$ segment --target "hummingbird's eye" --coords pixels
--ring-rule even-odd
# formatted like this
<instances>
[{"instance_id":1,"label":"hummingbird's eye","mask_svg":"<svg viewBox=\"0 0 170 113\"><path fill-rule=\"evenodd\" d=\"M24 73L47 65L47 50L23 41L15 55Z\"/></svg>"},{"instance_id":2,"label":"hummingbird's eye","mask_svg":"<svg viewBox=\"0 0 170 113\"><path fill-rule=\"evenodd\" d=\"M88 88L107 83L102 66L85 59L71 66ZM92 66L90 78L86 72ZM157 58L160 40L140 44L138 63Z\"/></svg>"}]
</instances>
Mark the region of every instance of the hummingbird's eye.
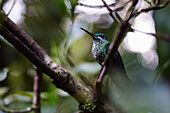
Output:
<instances>
[{"instance_id":1,"label":"hummingbird's eye","mask_svg":"<svg viewBox=\"0 0 170 113\"><path fill-rule=\"evenodd\" d=\"M100 33L98 34L94 34L93 38L97 40L105 40L106 38L106 36Z\"/></svg>"},{"instance_id":2,"label":"hummingbird's eye","mask_svg":"<svg viewBox=\"0 0 170 113\"><path fill-rule=\"evenodd\" d=\"M98 37L101 39L105 39L105 36L102 35Z\"/></svg>"},{"instance_id":3,"label":"hummingbird's eye","mask_svg":"<svg viewBox=\"0 0 170 113\"><path fill-rule=\"evenodd\" d=\"M102 40L103 38L100 36L98 36L98 39Z\"/></svg>"}]
</instances>

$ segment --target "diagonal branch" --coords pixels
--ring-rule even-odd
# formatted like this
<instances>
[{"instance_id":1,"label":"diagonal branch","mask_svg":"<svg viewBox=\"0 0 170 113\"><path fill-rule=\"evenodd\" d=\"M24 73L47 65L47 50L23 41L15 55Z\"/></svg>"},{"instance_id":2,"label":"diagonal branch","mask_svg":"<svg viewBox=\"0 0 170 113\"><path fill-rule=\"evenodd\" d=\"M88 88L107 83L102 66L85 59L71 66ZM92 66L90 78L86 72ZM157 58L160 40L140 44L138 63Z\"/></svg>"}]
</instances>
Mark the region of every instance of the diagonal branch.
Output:
<instances>
[{"instance_id":1,"label":"diagonal branch","mask_svg":"<svg viewBox=\"0 0 170 113\"><path fill-rule=\"evenodd\" d=\"M112 14L113 10L109 8L109 7L104 0L102 0L103 3L110 13L111 16L118 21L120 26L119 29L119 30L115 36L115 40L111 43L110 48L104 62L96 81L95 87L94 94L97 98L97 99L101 99L99 98L102 93L101 84L104 77L104 75L109 68L109 63L113 60L114 60L112 56L115 54L121 42L123 41L124 37L128 31L132 30L129 23L130 19L134 18L135 17L141 13L146 12L153 10L157 10L162 8L166 6L169 2L169 1L161 5L152 6L148 8L140 10L141 11L136 12L135 9L138 2L138 0L133 0L132 7L130 9L131 11L129 16L127 20L122 20L117 13ZM120 88L124 88L124 86L122 85L128 84L130 85L131 83L127 75L125 73L124 75L126 76L120 77L120 79L127 83L124 84L119 83L119 81L116 81ZM169 35L164 35L164 39L168 39L169 37ZM153 35L154 37L154 34L150 34L148 35ZM121 74L120 76L122 76Z\"/></svg>"},{"instance_id":2,"label":"diagonal branch","mask_svg":"<svg viewBox=\"0 0 170 113\"><path fill-rule=\"evenodd\" d=\"M97 99L95 100L100 101L100 98L102 94L102 89L101 84L102 86L102 81L106 72L109 68L110 62L112 62L114 60L113 57L116 52L117 51L120 44L122 42L125 35L130 29L130 25L128 21L125 21L120 18L118 19L120 26L118 33L116 34L114 39L115 39L111 44L108 52L104 62L102 65L102 67L98 76L96 80L96 84L95 85L93 94L95 98L93 99ZM123 77L118 77L120 78L125 82L129 83L129 79L127 75L126 76L126 72ZM124 84L120 84L123 82L120 83L119 81L115 81L117 86L119 86L119 88L124 88ZM113 11L109 8L104 0L102 0L102 1L107 8L110 13ZM118 14L114 15L118 17ZM121 74L120 76L122 76Z\"/></svg>"},{"instance_id":3,"label":"diagonal branch","mask_svg":"<svg viewBox=\"0 0 170 113\"><path fill-rule=\"evenodd\" d=\"M111 44L108 52L102 67L98 76L96 80L96 82L93 95L94 95L95 99L100 101L100 98L102 94L102 89L101 84L102 86L102 81L106 72L110 69L111 65L110 67L110 62L112 62L114 60L113 57L116 52L117 51L119 46L127 32L130 30L130 26L128 22L129 21L123 21L122 25L120 26L119 30L115 36L114 40ZM116 78L120 78L121 81L119 81L115 80L114 82L119 88L124 89L125 89L125 86L123 86L127 84L130 85L130 80L125 72L124 74L118 75L112 75L116 77ZM124 71L126 72L125 69Z\"/></svg>"},{"instance_id":4,"label":"diagonal branch","mask_svg":"<svg viewBox=\"0 0 170 113\"><path fill-rule=\"evenodd\" d=\"M68 72L64 68L60 67L57 67L56 71L51 68L43 61L32 51L24 44L14 35L7 29L3 26L1 24L0 35L1 35L9 42L19 51L28 59L39 69L46 74L52 79L54 84L59 88L67 92L72 96L80 103L86 103L86 102L91 100L91 94L89 90L84 87Z\"/></svg>"},{"instance_id":5,"label":"diagonal branch","mask_svg":"<svg viewBox=\"0 0 170 113\"><path fill-rule=\"evenodd\" d=\"M114 111L114 113L116 112L106 104L103 103L97 104L94 102L92 96L93 96L91 91L90 91L85 87L80 84L67 70L56 64L51 60L50 56L49 59L53 63L47 63L45 59L43 59L43 57L48 56L40 47L39 45L32 40L30 36L29 36L21 29L11 21L9 20L11 19L7 19L7 21L3 22L3 18L5 14L1 13L0 14L0 19L1 19L3 23L0 23L0 34L20 52L31 62L35 65L37 69L46 74L52 79L52 83L57 87L67 92L68 93L78 101L80 105L80 109L84 111L88 111L88 112L93 109L94 113L101 113L110 112ZM51 67L52 64L56 65L55 69ZM38 50L40 51L36 51L36 48L40 49Z\"/></svg>"},{"instance_id":6,"label":"diagonal branch","mask_svg":"<svg viewBox=\"0 0 170 113\"><path fill-rule=\"evenodd\" d=\"M56 68L60 65L55 64L52 60L47 54L34 40L26 33L13 22L8 18L4 20L3 26L4 26L13 34L21 41L31 50L41 59L44 61L46 62L44 63L50 64L52 68ZM6 15L1 11L0 12L0 18L1 18Z\"/></svg>"},{"instance_id":7,"label":"diagonal branch","mask_svg":"<svg viewBox=\"0 0 170 113\"><path fill-rule=\"evenodd\" d=\"M130 11L130 14L128 18L132 18L134 11L135 11L136 6L138 2L138 0L133 0L133 2L132 2L132 6L129 8L128 13ZM131 10L131 11L130 11Z\"/></svg>"},{"instance_id":8,"label":"diagonal branch","mask_svg":"<svg viewBox=\"0 0 170 113\"><path fill-rule=\"evenodd\" d=\"M104 68L110 68L108 67L110 62L111 61L113 60L112 57L118 49L118 48L120 44L123 40L123 39L126 34L130 29L130 26L128 22L126 21L124 21L122 25L121 25L117 34L111 44L107 55L103 64L100 75L99 76L99 77L101 81L98 82L101 82L105 73L106 69ZM127 80L128 78L126 74Z\"/></svg>"}]
</instances>

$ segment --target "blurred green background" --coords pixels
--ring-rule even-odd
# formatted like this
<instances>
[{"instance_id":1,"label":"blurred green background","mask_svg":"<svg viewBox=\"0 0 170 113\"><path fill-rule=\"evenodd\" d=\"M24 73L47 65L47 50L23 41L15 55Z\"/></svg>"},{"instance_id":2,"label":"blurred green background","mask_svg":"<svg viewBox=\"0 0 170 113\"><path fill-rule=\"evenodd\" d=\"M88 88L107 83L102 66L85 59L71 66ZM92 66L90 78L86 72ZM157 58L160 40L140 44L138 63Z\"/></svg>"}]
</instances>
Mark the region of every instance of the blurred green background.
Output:
<instances>
[{"instance_id":1,"label":"blurred green background","mask_svg":"<svg viewBox=\"0 0 170 113\"><path fill-rule=\"evenodd\" d=\"M54 61L70 71L84 86L86 84L80 79L80 75L86 76L91 83L94 84L95 79L101 67L93 60L91 53L92 40L79 29L79 27L90 27L94 33L99 32L103 33L109 36L109 40L112 40L116 24L113 23L109 28L102 28L97 24L88 23L82 17L81 21L76 18L79 15L74 13L75 7L77 5L77 1L71 0L24 0L25 9L22 21L20 21L18 25L38 43L49 55ZM159 58L159 65L155 70L151 70L141 65L141 63L138 59L138 55L139 54L125 51L122 55L128 74L134 81L139 83L141 87L146 87L136 90L140 92L133 92L133 100L128 104L127 95L119 95L117 98L118 91L116 92L109 89L110 94L114 93L112 99L122 107L121 109L127 110L130 113L149 113L149 111L153 111L152 113L161 113L158 111L154 111L155 107L160 106L154 104L163 99L163 104L169 105L169 103L165 100L170 99L168 95L168 90L170 79L170 66L168 62L170 62L170 43L162 40L157 40L157 51ZM0 106L4 104L7 108L14 109L23 109L31 105L33 87L33 77L35 73L33 66L26 58L1 37L0 40L0 74L1 78L0 85ZM41 102L42 108L42 113L74 113L78 108L78 103L66 93L55 87L51 82L48 76L43 76L42 85L42 98ZM170 4L165 8L153 13L157 32L166 33L170 33L170 22L166 19L170 19ZM153 86L152 81L158 72L161 72L155 86ZM8 0L1 0L1 8L8 3ZM149 98L153 97L154 102L147 103ZM162 108L165 113L170 112L168 106L167 109ZM1 110L0 113L4 113Z\"/></svg>"}]
</instances>

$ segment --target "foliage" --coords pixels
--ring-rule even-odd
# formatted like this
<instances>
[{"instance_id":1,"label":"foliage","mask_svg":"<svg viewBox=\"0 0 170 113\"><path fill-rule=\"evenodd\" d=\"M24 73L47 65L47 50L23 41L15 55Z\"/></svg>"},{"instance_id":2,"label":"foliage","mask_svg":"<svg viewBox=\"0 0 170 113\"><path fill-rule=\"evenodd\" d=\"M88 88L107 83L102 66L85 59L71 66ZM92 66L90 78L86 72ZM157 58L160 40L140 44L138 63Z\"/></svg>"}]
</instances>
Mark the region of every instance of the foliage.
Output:
<instances>
[{"instance_id":1,"label":"foliage","mask_svg":"<svg viewBox=\"0 0 170 113\"><path fill-rule=\"evenodd\" d=\"M110 28L100 28L100 24L95 23L95 24L87 22L85 19L79 20L76 18L77 16L74 12L76 4L75 1L61 0L27 0L25 2L26 8L26 12L24 15L24 20L19 26L25 30L30 36L34 38L37 43L58 63L67 69L80 81L85 85L82 79L79 78L80 73L85 76L93 84L100 68L100 67L93 59L91 53L91 47L92 41L87 35L83 35L79 27L87 26L93 28L93 32L101 32L107 35L110 41L114 35L116 23L111 24ZM123 50L122 55L123 60L125 64L128 74L132 80L139 83L140 88L132 91L128 91L127 95L122 94L113 84L112 82L105 81L106 83L102 87L111 86L107 89L104 90L110 94L105 94L104 98L108 99L108 104L109 103L116 100L118 106L119 105L130 113L147 112L152 111L155 113L159 113L159 111L154 111L165 108L163 111L168 111L169 109L166 105L161 109L161 104L154 104L159 102L162 98L164 103L163 106L167 102L166 99L169 98L166 94L168 89L164 81L170 82L170 66L168 66L163 70L162 74L164 78L159 78L157 84L158 84L156 88L152 86L152 82L159 68L161 69L164 65L170 58L170 53L169 49L170 45L168 42L157 40L157 52L159 56L159 62L158 69L152 70L146 68L142 66L139 60L139 53L133 53ZM3 82L0 76L0 105L6 105L6 107L13 109L23 109L31 105L32 94L33 88L33 82L34 70L32 64L23 56L12 47L7 44L1 38L0 43L0 70L2 70L0 74L3 73L4 78ZM74 99L64 92L58 89L53 85L48 77L43 76L42 85L42 101L42 112L45 113L51 112L62 113L71 113L76 111L78 107L78 103ZM165 32L170 33L170 24L165 20L170 17L169 12L170 4L166 8L161 10L154 13L154 18L156 21L156 27L158 32ZM149 103L146 102L153 101L156 97L156 101ZM67 6L69 2L72 7ZM4 71L5 67L9 71ZM119 98L120 94L123 99ZM160 106L156 109L155 106ZM92 67L91 70L87 68ZM109 100L111 98L111 102Z\"/></svg>"}]
</instances>

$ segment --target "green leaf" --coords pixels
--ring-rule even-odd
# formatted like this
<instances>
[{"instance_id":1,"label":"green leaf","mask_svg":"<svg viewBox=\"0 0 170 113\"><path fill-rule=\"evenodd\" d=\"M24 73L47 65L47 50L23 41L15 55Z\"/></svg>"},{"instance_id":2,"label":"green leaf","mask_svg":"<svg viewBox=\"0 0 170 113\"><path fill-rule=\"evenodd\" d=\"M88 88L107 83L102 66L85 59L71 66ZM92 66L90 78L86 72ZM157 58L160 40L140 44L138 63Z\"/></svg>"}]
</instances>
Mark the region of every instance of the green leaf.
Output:
<instances>
[{"instance_id":1,"label":"green leaf","mask_svg":"<svg viewBox=\"0 0 170 113\"><path fill-rule=\"evenodd\" d=\"M19 95L25 97L29 97L27 98L33 99L34 96L32 92L20 91L16 91L14 92L13 92L9 95ZM47 99L45 99L47 98L41 95L41 101L44 103L48 103ZM42 94L42 93L41 92L41 94Z\"/></svg>"},{"instance_id":2,"label":"green leaf","mask_svg":"<svg viewBox=\"0 0 170 113\"><path fill-rule=\"evenodd\" d=\"M0 82L6 79L7 77L8 69L6 68L2 68L4 69L0 69Z\"/></svg>"},{"instance_id":3,"label":"green leaf","mask_svg":"<svg viewBox=\"0 0 170 113\"><path fill-rule=\"evenodd\" d=\"M17 91L10 93L12 94L16 94L21 96L28 97L32 99L33 99L33 93L21 91Z\"/></svg>"},{"instance_id":4,"label":"green leaf","mask_svg":"<svg viewBox=\"0 0 170 113\"><path fill-rule=\"evenodd\" d=\"M163 64L163 65L158 71L155 76L153 80L153 85L155 83L158 78L165 69L167 69L167 68L170 64L170 60L168 60L168 61Z\"/></svg>"}]
</instances>

